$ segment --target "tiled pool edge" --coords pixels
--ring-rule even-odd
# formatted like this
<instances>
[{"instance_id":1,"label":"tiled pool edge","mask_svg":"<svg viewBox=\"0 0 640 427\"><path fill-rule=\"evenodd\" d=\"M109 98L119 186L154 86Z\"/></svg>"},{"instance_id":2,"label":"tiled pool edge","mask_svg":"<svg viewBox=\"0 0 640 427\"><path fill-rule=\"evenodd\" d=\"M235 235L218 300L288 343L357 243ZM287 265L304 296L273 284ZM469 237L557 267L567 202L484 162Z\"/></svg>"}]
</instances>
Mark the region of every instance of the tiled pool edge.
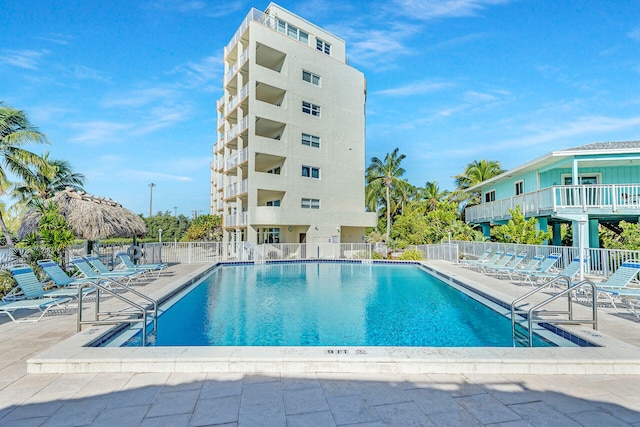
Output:
<instances>
[{"instance_id":1,"label":"tiled pool edge","mask_svg":"<svg viewBox=\"0 0 640 427\"><path fill-rule=\"evenodd\" d=\"M378 347L183 347L107 348L85 347L91 342L111 328L106 326L90 327L28 360L27 373L159 372L310 373L391 373L404 374L437 373L462 374L468 373L507 374L640 374L640 349L585 328L576 329L577 334L603 347L579 348L458 348ZM184 287L185 282L195 282L215 266L207 266L167 286L161 295L165 298ZM464 280L452 275L451 280ZM151 295L160 300L160 296Z\"/></svg>"}]
</instances>

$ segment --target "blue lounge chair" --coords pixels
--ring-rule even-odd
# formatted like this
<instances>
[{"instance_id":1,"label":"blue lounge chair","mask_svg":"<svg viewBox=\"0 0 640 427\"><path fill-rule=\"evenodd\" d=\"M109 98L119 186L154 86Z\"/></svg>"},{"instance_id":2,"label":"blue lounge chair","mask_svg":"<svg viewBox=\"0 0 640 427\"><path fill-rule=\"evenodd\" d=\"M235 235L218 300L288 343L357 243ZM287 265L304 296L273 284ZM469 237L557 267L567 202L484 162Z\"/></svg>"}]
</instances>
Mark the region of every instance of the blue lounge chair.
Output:
<instances>
[{"instance_id":1,"label":"blue lounge chair","mask_svg":"<svg viewBox=\"0 0 640 427\"><path fill-rule=\"evenodd\" d=\"M10 272L16 281L18 286L2 299L7 300L34 299L43 298L68 298L72 299L78 297L78 289L69 287L51 290L46 290L29 265L23 264L19 264L10 268ZM86 288L83 292L83 297L94 289Z\"/></svg>"},{"instance_id":2,"label":"blue lounge chair","mask_svg":"<svg viewBox=\"0 0 640 427\"><path fill-rule=\"evenodd\" d=\"M512 258L506 262L503 266L497 265L499 266L487 267L486 269L486 273L491 274L499 275L503 271L507 271L515 269L528 257L528 253L524 252L520 252L517 256L512 256Z\"/></svg>"},{"instance_id":3,"label":"blue lounge chair","mask_svg":"<svg viewBox=\"0 0 640 427\"><path fill-rule=\"evenodd\" d=\"M499 251L495 251L492 255L481 260L471 260L467 262L464 266L469 267L473 269L480 266L493 264L499 260L502 256L503 252Z\"/></svg>"},{"instance_id":4,"label":"blue lounge chair","mask_svg":"<svg viewBox=\"0 0 640 427\"><path fill-rule=\"evenodd\" d=\"M507 252L500 258L492 264L482 265L478 266L480 271L485 273L489 273L492 269L505 267L508 263L512 261L515 256L514 253Z\"/></svg>"},{"instance_id":5,"label":"blue lounge chair","mask_svg":"<svg viewBox=\"0 0 640 427\"><path fill-rule=\"evenodd\" d=\"M640 298L640 289L634 288L629 288L629 284L635 279L640 271L640 262L633 262L627 261L622 264L606 281L596 284L598 293L596 298L603 297L607 298L617 312L617 309L614 298L618 298L622 300L627 299L635 299Z\"/></svg>"},{"instance_id":6,"label":"blue lounge chair","mask_svg":"<svg viewBox=\"0 0 640 427\"><path fill-rule=\"evenodd\" d=\"M561 254L557 253L552 253L545 258L535 270L531 271L524 271L519 275L523 280L523 282L529 282L530 284L539 279L550 279L559 275L565 275L572 274L568 277L573 277L579 270L579 265L578 258L575 258L565 269L557 274L549 273L561 259Z\"/></svg>"},{"instance_id":7,"label":"blue lounge chair","mask_svg":"<svg viewBox=\"0 0 640 427\"><path fill-rule=\"evenodd\" d=\"M135 277L139 274L136 272L123 272L119 273L115 272L111 272L102 274L93 269L89 263L82 258L78 257L71 259L71 261L86 278L95 280L98 279L106 278L118 281L124 281L123 284L128 285L134 277Z\"/></svg>"},{"instance_id":8,"label":"blue lounge chair","mask_svg":"<svg viewBox=\"0 0 640 427\"><path fill-rule=\"evenodd\" d=\"M497 270L498 276L505 275L509 277L512 281L515 275L527 274L535 272L539 267L540 263L544 260L545 257L541 255L537 255L532 258L526 263L522 266L518 266L514 268L505 268Z\"/></svg>"},{"instance_id":9,"label":"blue lounge chair","mask_svg":"<svg viewBox=\"0 0 640 427\"><path fill-rule=\"evenodd\" d=\"M144 275L144 270L132 269L128 268L126 269L110 270L98 257L92 256L88 256L84 258L99 274L104 275L109 275L113 273L118 274L129 273L134 275L136 274L140 274Z\"/></svg>"},{"instance_id":10,"label":"blue lounge chair","mask_svg":"<svg viewBox=\"0 0 640 427\"><path fill-rule=\"evenodd\" d=\"M468 266L474 263L478 263L485 262L489 258L492 253L492 250L488 249L476 259L465 259L461 260L461 264L464 266Z\"/></svg>"},{"instance_id":11,"label":"blue lounge chair","mask_svg":"<svg viewBox=\"0 0 640 427\"><path fill-rule=\"evenodd\" d=\"M64 310L67 308L62 305L68 302L71 298L44 298L42 299L36 299L32 300L28 299L12 301L4 301L0 302L0 313L8 315L12 321L17 323L36 322L40 320L50 310ZM39 310L41 315L36 318L28 318L19 320L14 317L13 312L20 309Z\"/></svg>"},{"instance_id":12,"label":"blue lounge chair","mask_svg":"<svg viewBox=\"0 0 640 427\"><path fill-rule=\"evenodd\" d=\"M53 281L58 288L69 287L75 287L85 283L88 281L95 282L95 279L83 278L69 277L55 261L49 259L37 261L38 264Z\"/></svg>"},{"instance_id":13,"label":"blue lounge chair","mask_svg":"<svg viewBox=\"0 0 640 427\"><path fill-rule=\"evenodd\" d=\"M151 264L135 264L131 259L128 254L122 252L117 254L118 258L120 259L121 263L125 268L130 270L132 269L146 271L157 271L157 278L161 272L167 268L167 265L163 263Z\"/></svg>"}]
</instances>

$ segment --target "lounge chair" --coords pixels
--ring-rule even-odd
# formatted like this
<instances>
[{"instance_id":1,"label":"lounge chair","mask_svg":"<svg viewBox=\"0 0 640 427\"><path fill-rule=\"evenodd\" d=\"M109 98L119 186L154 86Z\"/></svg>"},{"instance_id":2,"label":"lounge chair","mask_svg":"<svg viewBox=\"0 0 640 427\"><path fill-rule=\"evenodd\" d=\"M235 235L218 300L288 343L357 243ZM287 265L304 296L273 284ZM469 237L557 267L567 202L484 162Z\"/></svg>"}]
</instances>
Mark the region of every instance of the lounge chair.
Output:
<instances>
[{"instance_id":1,"label":"lounge chair","mask_svg":"<svg viewBox=\"0 0 640 427\"><path fill-rule=\"evenodd\" d=\"M498 265L499 266L490 266L486 268L486 273L491 274L499 275L503 271L508 270L512 270L518 267L525 260L528 255L526 252L522 252L515 256L512 255L511 259L508 259L506 263L502 266ZM509 255L508 253L505 257Z\"/></svg>"},{"instance_id":2,"label":"lounge chair","mask_svg":"<svg viewBox=\"0 0 640 427\"><path fill-rule=\"evenodd\" d=\"M505 275L509 277L509 279L513 280L514 276L519 275L525 274L529 274L534 272L538 269L540 264L544 259L545 257L541 255L536 255L530 259L527 263L521 266L519 265L514 268L505 268L497 270L498 276Z\"/></svg>"},{"instance_id":3,"label":"lounge chair","mask_svg":"<svg viewBox=\"0 0 640 427\"><path fill-rule=\"evenodd\" d=\"M499 251L495 251L490 257L485 257L481 260L470 260L465 264L464 265L465 267L469 267L473 269L480 266L493 264L499 260L502 256L503 252Z\"/></svg>"},{"instance_id":4,"label":"lounge chair","mask_svg":"<svg viewBox=\"0 0 640 427\"><path fill-rule=\"evenodd\" d=\"M118 281L124 281L124 285L129 285L132 279L138 276L139 272L111 272L102 274L93 269L87 261L79 257L75 257L71 261L86 278L91 279L98 279L105 278L112 279Z\"/></svg>"},{"instance_id":5,"label":"lounge chair","mask_svg":"<svg viewBox=\"0 0 640 427\"><path fill-rule=\"evenodd\" d=\"M95 282L95 279L91 278L83 278L69 277L55 261L49 259L37 261L38 264L53 281L58 288L69 287L75 287L85 283L88 281Z\"/></svg>"},{"instance_id":6,"label":"lounge chair","mask_svg":"<svg viewBox=\"0 0 640 427\"><path fill-rule=\"evenodd\" d=\"M537 268L532 271L523 271L518 274L523 280L523 282L528 282L532 285L534 280L541 279L550 279L559 275L566 275L559 271L557 275L549 272L554 268L561 258L561 254L557 253L552 253L545 258L539 265ZM570 263L565 269L569 269L565 273L573 273L570 277L573 277L579 269L579 262L577 262L578 258L573 259L577 264ZM575 267L575 273L573 272Z\"/></svg>"},{"instance_id":7,"label":"lounge chair","mask_svg":"<svg viewBox=\"0 0 640 427\"><path fill-rule=\"evenodd\" d=\"M136 269L126 269L110 270L98 257L94 256L88 256L84 258L99 274L104 275L109 275L113 273L120 274L125 273L129 273L133 274L140 273L144 275L144 271Z\"/></svg>"},{"instance_id":8,"label":"lounge chair","mask_svg":"<svg viewBox=\"0 0 640 427\"><path fill-rule=\"evenodd\" d=\"M476 259L464 259L460 261L463 266L467 266L471 264L476 263L484 262L489 258L492 253L492 250L488 249L481 255L481 256Z\"/></svg>"},{"instance_id":9,"label":"lounge chair","mask_svg":"<svg viewBox=\"0 0 640 427\"><path fill-rule=\"evenodd\" d=\"M153 264L135 264L131 259L127 253L122 252L117 254L117 255L120 260L122 265L128 269L131 270L131 269L147 271L157 271L157 276L159 276L161 272L167 268L167 265L163 263Z\"/></svg>"},{"instance_id":10,"label":"lounge chair","mask_svg":"<svg viewBox=\"0 0 640 427\"><path fill-rule=\"evenodd\" d=\"M78 297L78 289L69 287L51 290L46 290L29 265L23 264L12 266L9 270L16 281L18 286L15 288L2 299L6 301L10 300L35 299L44 298L68 298L72 299ZM85 288L83 291L83 298L89 293L95 288Z\"/></svg>"},{"instance_id":11,"label":"lounge chair","mask_svg":"<svg viewBox=\"0 0 640 427\"><path fill-rule=\"evenodd\" d=\"M480 265L478 266L480 271L484 273L489 273L492 269L505 267L515 256L515 254L509 252L507 253L492 264Z\"/></svg>"},{"instance_id":12,"label":"lounge chair","mask_svg":"<svg viewBox=\"0 0 640 427\"><path fill-rule=\"evenodd\" d=\"M603 297L607 298L617 312L617 308L615 302L614 297L618 298L622 300L629 299L635 299L640 298L640 289L634 288L629 288L629 284L635 279L640 271L640 262L633 262L627 261L622 264L606 281L596 284L597 292L596 298Z\"/></svg>"},{"instance_id":13,"label":"lounge chair","mask_svg":"<svg viewBox=\"0 0 640 427\"><path fill-rule=\"evenodd\" d=\"M12 301L4 301L0 302L0 314L5 314L9 316L12 321L17 323L36 322L40 320L50 310L63 310L67 308L61 306L71 300L69 298L44 298L40 299L28 299ZM13 312L20 309L39 310L41 315L36 318L28 318L19 320L14 317Z\"/></svg>"}]
</instances>

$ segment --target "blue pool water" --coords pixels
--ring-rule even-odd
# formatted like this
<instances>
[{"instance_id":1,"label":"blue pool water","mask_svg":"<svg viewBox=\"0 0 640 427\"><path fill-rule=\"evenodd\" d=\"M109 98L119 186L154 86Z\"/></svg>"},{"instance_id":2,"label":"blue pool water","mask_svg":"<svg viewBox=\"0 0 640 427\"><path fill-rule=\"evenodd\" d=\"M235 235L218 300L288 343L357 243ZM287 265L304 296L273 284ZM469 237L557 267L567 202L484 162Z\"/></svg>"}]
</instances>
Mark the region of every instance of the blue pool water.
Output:
<instances>
[{"instance_id":1,"label":"blue pool water","mask_svg":"<svg viewBox=\"0 0 640 427\"><path fill-rule=\"evenodd\" d=\"M215 269L212 275L181 298L159 317L157 335L151 337L149 345L164 346L401 346L464 347L479 346L512 347L511 325L508 319L415 266L405 265L372 265L329 263L282 264L226 266ZM123 345L141 345L139 333ZM538 338L536 345L551 345Z\"/></svg>"}]
</instances>

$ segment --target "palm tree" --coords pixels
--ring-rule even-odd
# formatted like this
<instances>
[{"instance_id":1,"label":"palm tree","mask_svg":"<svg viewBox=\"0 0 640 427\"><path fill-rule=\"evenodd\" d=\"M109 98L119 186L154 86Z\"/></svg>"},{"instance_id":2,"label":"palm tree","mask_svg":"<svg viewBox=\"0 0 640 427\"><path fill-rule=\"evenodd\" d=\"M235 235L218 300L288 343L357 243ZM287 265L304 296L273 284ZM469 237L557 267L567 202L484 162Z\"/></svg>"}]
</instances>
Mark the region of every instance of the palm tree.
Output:
<instances>
[{"instance_id":1,"label":"palm tree","mask_svg":"<svg viewBox=\"0 0 640 427\"><path fill-rule=\"evenodd\" d=\"M42 156L44 164L34 165L31 176L26 177L25 181L14 184L12 192L24 204L31 205L37 200L46 200L51 198L57 193L70 187L77 191L82 191L86 177L82 174L73 172L69 162L62 160L50 159L49 152L45 152Z\"/></svg>"},{"instance_id":2,"label":"palm tree","mask_svg":"<svg viewBox=\"0 0 640 427\"><path fill-rule=\"evenodd\" d=\"M0 101L0 191L9 187L8 172L16 176L20 179L28 179L33 175L29 167L33 165L41 165L45 167L42 159L37 155L21 147L28 143L47 143L47 137L30 123L26 115L23 111L7 106ZM14 244L0 211L0 228L6 240L7 245L11 248Z\"/></svg>"},{"instance_id":3,"label":"palm tree","mask_svg":"<svg viewBox=\"0 0 640 427\"><path fill-rule=\"evenodd\" d=\"M420 188L418 194L421 200L426 203L426 211L430 211L435 210L436 206L445 199L449 196L450 192L446 190L441 190L438 183L435 181L427 181L424 188Z\"/></svg>"},{"instance_id":4,"label":"palm tree","mask_svg":"<svg viewBox=\"0 0 640 427\"><path fill-rule=\"evenodd\" d=\"M499 161L491 161L484 159L478 161L474 161L468 164L463 173L454 177L458 192L459 191L464 191L480 183L503 173L504 171L501 166ZM467 201L467 206L475 205L480 203L480 192L474 192L463 197L461 201Z\"/></svg>"},{"instance_id":5,"label":"palm tree","mask_svg":"<svg viewBox=\"0 0 640 427\"><path fill-rule=\"evenodd\" d=\"M393 190L397 190L402 194L408 190L407 182L401 178L405 171L400 165L401 161L406 157L404 154L398 155L399 148L395 148L391 154L387 153L383 161L374 156L371 160L371 163L367 169L366 173L367 183L367 195L368 205L371 206L371 200L378 200L383 189L386 208L386 243L388 244L390 239L391 217L391 195Z\"/></svg>"}]
</instances>

